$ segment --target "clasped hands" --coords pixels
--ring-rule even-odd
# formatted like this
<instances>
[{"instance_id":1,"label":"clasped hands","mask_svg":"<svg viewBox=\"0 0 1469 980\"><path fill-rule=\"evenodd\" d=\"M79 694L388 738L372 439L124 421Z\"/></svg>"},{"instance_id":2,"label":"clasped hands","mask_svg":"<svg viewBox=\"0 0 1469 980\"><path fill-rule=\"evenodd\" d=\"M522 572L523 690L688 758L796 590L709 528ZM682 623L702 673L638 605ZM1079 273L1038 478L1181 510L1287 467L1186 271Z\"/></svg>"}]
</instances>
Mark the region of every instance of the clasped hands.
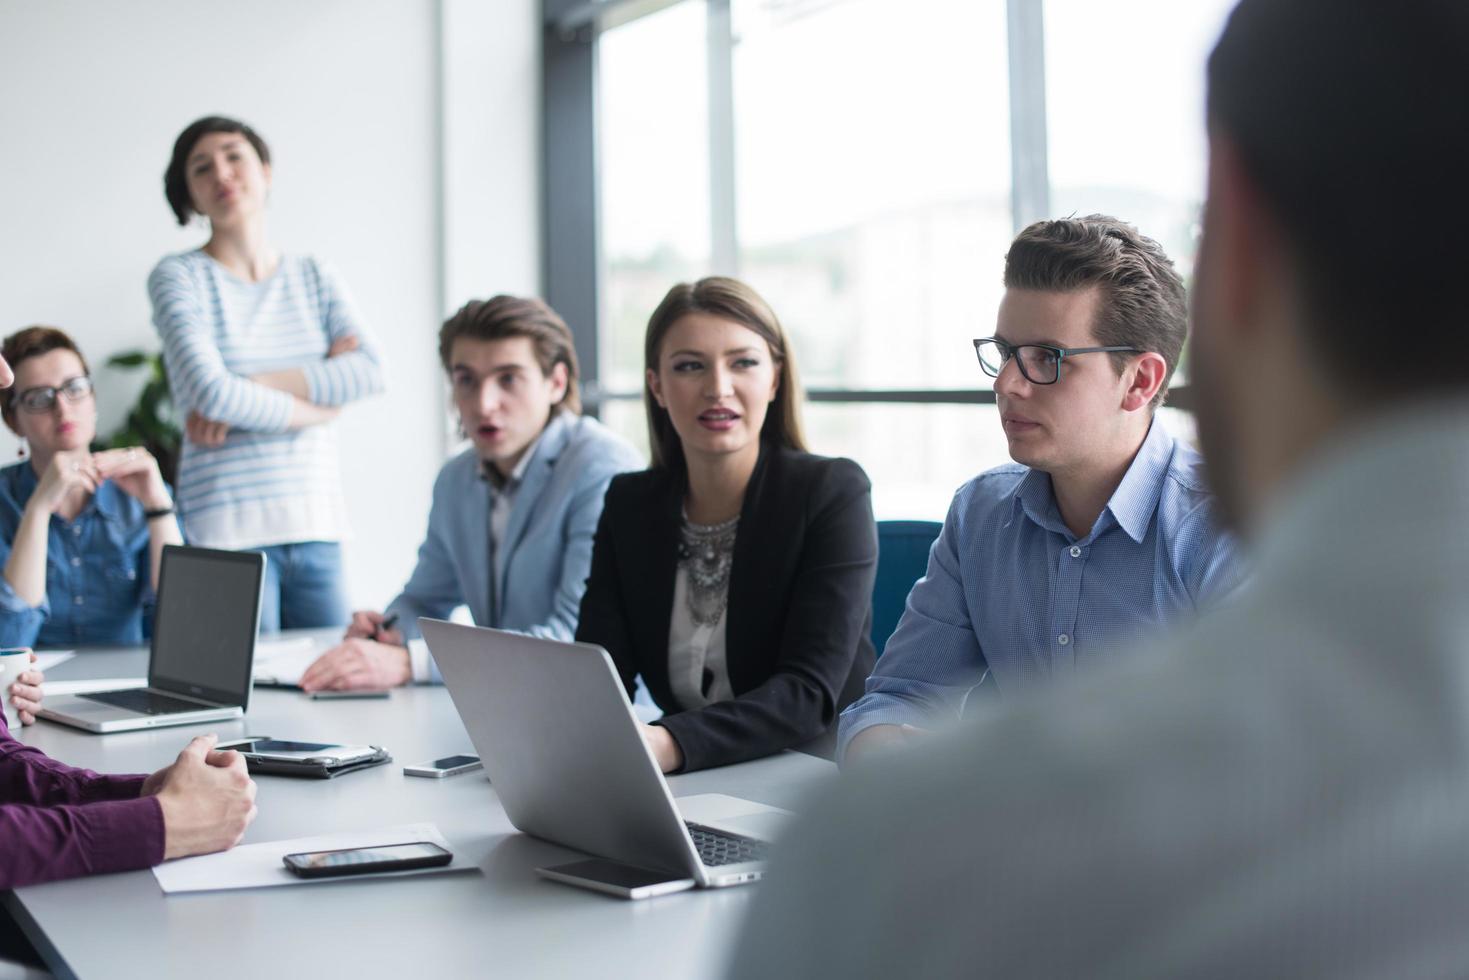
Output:
<instances>
[{"instance_id":1,"label":"clasped hands","mask_svg":"<svg viewBox=\"0 0 1469 980\"><path fill-rule=\"evenodd\" d=\"M56 452L40 476L32 499L49 513L57 513L64 505L71 490L82 490L91 495L105 482L111 481L123 492L137 500L147 509L165 509L171 506L171 500L157 463L151 453L139 446L93 452L83 449Z\"/></svg>"}]
</instances>

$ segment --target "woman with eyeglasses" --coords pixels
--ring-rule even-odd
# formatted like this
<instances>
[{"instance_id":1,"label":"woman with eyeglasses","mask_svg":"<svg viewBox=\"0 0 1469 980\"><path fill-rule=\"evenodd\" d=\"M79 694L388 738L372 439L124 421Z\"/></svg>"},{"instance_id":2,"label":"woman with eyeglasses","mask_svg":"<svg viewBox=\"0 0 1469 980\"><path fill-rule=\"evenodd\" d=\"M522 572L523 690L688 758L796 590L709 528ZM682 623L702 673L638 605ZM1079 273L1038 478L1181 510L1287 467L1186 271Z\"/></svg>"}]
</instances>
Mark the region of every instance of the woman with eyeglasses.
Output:
<instances>
[{"instance_id":1,"label":"woman with eyeglasses","mask_svg":"<svg viewBox=\"0 0 1469 980\"><path fill-rule=\"evenodd\" d=\"M86 360L68 334L48 326L30 326L4 339L0 354L14 371L15 385L0 391L0 416L29 448L29 458L0 469L0 647L32 646L141 645L145 617L151 613L162 546L183 543L169 490L152 455L140 447L91 452L98 414ZM29 725L40 702L40 673L32 670L6 694L21 709L21 720Z\"/></svg>"}]
</instances>

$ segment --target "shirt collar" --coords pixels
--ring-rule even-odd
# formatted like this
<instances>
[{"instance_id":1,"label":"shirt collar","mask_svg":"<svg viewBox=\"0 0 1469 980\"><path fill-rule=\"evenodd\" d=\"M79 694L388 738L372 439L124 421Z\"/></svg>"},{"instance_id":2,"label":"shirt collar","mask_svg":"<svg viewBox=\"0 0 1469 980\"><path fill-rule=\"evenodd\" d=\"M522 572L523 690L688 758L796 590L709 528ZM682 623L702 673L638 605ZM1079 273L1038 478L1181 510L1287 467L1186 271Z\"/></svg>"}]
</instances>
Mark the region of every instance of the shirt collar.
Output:
<instances>
[{"instance_id":1,"label":"shirt collar","mask_svg":"<svg viewBox=\"0 0 1469 980\"><path fill-rule=\"evenodd\" d=\"M1043 528L1060 533L1067 533L1061 521L1054 497L1050 475L1046 471L1030 468L1017 486L1014 495L1014 508L1023 511L1032 522Z\"/></svg>"},{"instance_id":2,"label":"shirt collar","mask_svg":"<svg viewBox=\"0 0 1469 980\"><path fill-rule=\"evenodd\" d=\"M120 523L125 521L127 514L129 498L110 480L101 485L93 496L91 504L104 518Z\"/></svg>"},{"instance_id":3,"label":"shirt collar","mask_svg":"<svg viewBox=\"0 0 1469 980\"><path fill-rule=\"evenodd\" d=\"M1162 422L1155 417L1148 434L1130 466L1108 503L1107 507L1120 527L1136 542L1141 543L1145 538L1158 505L1174 453L1175 440Z\"/></svg>"},{"instance_id":4,"label":"shirt collar","mask_svg":"<svg viewBox=\"0 0 1469 980\"><path fill-rule=\"evenodd\" d=\"M1104 510L1135 542L1142 543L1160 499L1167 473L1172 461L1175 441L1164 425L1155 418L1144 441ZM1070 534L1060 517L1049 473L1031 468L1017 485L1014 496L1014 508L1021 509L1036 525L1057 533Z\"/></svg>"}]
</instances>

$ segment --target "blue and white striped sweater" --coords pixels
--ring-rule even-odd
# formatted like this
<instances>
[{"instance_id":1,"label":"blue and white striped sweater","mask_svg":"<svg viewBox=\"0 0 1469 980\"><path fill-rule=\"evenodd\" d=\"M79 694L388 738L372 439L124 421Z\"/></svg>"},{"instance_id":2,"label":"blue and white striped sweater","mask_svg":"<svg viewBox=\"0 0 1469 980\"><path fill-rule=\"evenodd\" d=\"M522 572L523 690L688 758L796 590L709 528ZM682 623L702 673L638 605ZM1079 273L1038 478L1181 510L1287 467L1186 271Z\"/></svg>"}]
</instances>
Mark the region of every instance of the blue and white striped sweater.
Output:
<instances>
[{"instance_id":1,"label":"blue and white striped sweater","mask_svg":"<svg viewBox=\"0 0 1469 980\"><path fill-rule=\"evenodd\" d=\"M334 428L331 424L290 431L291 395L250 382L249 375L292 368L303 370L311 402L335 407L384 390L383 374L375 344L331 270L309 257L283 257L275 274L258 284L240 280L199 249L165 257L150 274L148 288L176 406L182 414L192 410L231 427L224 445L209 449L185 442L180 462L177 496L185 533L193 543L226 548L245 548L308 540L339 540L347 535ZM329 360L326 355L333 342L351 334L360 342L356 351Z\"/></svg>"}]
</instances>

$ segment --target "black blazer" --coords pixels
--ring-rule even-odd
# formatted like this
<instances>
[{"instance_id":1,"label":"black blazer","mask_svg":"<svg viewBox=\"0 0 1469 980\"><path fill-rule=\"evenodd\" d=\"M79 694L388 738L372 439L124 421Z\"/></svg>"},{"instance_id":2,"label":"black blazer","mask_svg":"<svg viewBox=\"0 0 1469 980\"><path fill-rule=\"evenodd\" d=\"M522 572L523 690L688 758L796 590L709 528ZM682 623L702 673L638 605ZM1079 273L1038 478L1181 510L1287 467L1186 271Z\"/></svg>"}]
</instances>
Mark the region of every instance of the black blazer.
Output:
<instances>
[{"instance_id":1,"label":"black blazer","mask_svg":"<svg viewBox=\"0 0 1469 980\"><path fill-rule=\"evenodd\" d=\"M877 544L868 477L856 463L766 445L762 449L744 498L734 551L725 621L726 658L734 699L685 712L675 700L668 680L669 635L686 473L660 469L617 475L610 484L594 542L590 575L582 602L576 639L607 648L631 697L639 673L657 704L667 713L661 721L682 748L684 772L761 757L826 736L828 740L841 710L860 695L876 658L870 636Z\"/></svg>"}]
</instances>

